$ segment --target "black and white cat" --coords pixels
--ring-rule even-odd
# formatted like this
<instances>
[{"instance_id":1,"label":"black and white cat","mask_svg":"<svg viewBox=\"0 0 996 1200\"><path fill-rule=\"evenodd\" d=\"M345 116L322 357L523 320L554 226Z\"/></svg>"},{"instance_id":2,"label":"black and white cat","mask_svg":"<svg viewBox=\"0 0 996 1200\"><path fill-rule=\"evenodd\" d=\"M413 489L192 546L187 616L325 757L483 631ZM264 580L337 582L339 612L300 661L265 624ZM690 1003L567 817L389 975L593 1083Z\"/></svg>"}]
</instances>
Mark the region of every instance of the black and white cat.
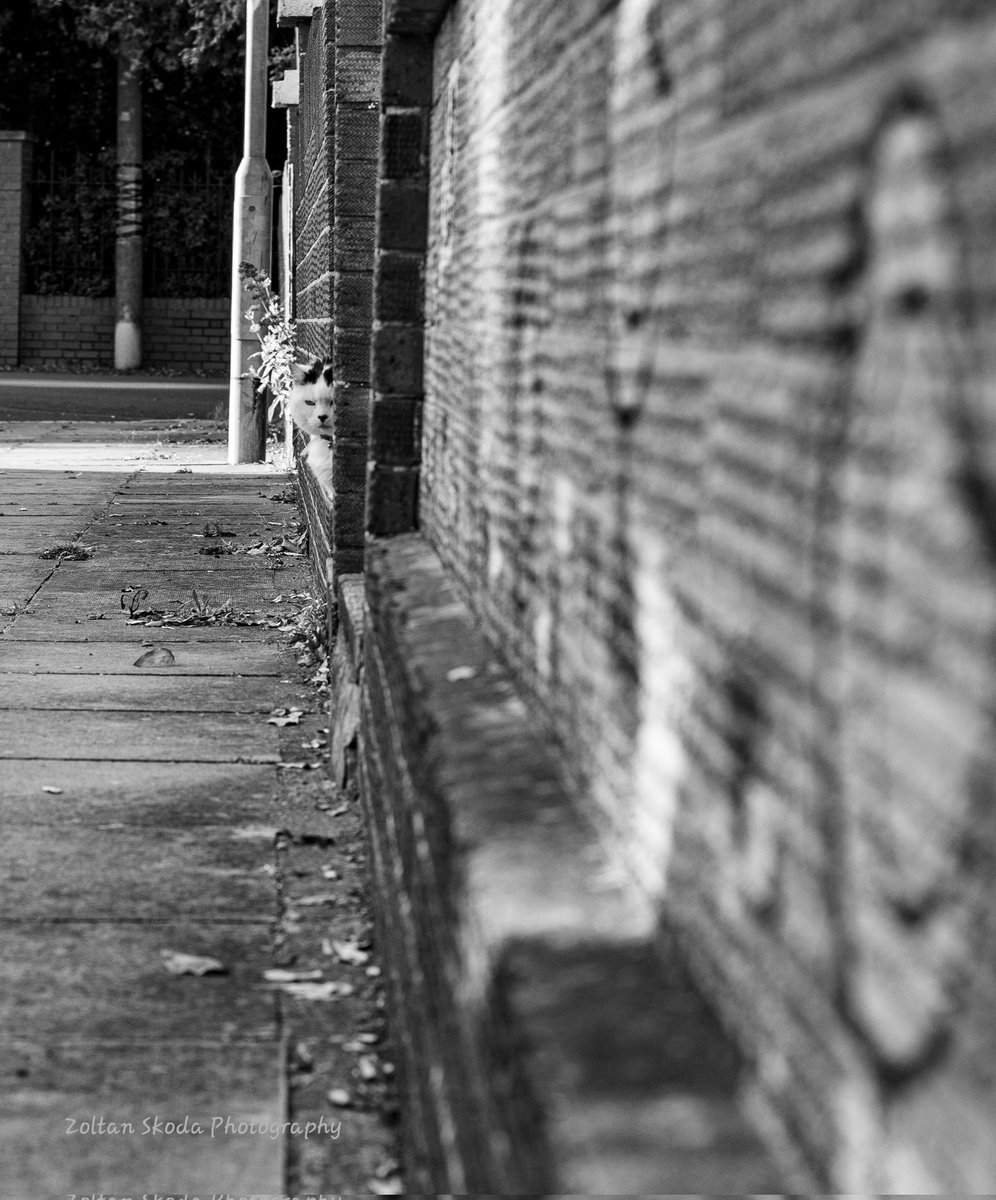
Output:
<instances>
[{"instance_id":1,"label":"black and white cat","mask_svg":"<svg viewBox=\"0 0 996 1200\"><path fill-rule=\"evenodd\" d=\"M292 369L294 383L287 400L288 411L295 425L310 437L305 458L315 476L328 492L333 491L333 390L332 386L333 372L332 362L327 359L315 359L309 367L296 363Z\"/></svg>"}]
</instances>

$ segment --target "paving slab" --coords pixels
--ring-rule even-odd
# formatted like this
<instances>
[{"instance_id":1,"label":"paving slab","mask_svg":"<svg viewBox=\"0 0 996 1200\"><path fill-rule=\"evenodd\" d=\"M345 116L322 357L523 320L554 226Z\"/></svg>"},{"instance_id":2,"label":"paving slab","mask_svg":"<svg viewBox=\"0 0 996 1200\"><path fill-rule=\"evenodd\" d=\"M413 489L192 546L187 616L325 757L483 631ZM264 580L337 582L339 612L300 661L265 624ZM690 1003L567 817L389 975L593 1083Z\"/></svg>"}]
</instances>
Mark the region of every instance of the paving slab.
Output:
<instances>
[{"instance_id":1,"label":"paving slab","mask_svg":"<svg viewBox=\"0 0 996 1200\"><path fill-rule=\"evenodd\" d=\"M52 573L55 567L53 562L20 555L16 556L4 556L0 561L0 611L8 612L12 607L25 604Z\"/></svg>"},{"instance_id":2,"label":"paving slab","mask_svg":"<svg viewBox=\"0 0 996 1200\"><path fill-rule=\"evenodd\" d=\"M143 668L135 668L136 675L76 675L69 679L62 675L22 676L0 672L0 711L22 709L54 712L67 710L182 713L270 714L277 707L295 707L300 699L300 684L283 684L271 678L252 678L170 675L165 667L149 677L142 677ZM182 660L184 651L177 649Z\"/></svg>"},{"instance_id":3,"label":"paving slab","mask_svg":"<svg viewBox=\"0 0 996 1200\"><path fill-rule=\"evenodd\" d=\"M203 826L195 830L131 828L121 820L76 827L71 838L53 838L51 826L5 823L5 836L0 842L0 912L15 914L23 921L73 918L88 921L204 919L271 923L277 903L273 880L275 828L262 826L238 834L227 828ZM149 888L150 872L158 878L155 888Z\"/></svg>"},{"instance_id":4,"label":"paving slab","mask_svg":"<svg viewBox=\"0 0 996 1200\"><path fill-rule=\"evenodd\" d=\"M0 1046L0 1121L4 1129L5 1162L0 1166L0 1193L6 1198L82 1194L146 1195L153 1189L169 1195L280 1195L284 1193L283 1140L269 1134L285 1118L286 1099L281 1083L285 1053L281 1045L228 1043L223 1049L207 1044L165 1043L78 1043L54 1047L24 1041Z\"/></svg>"},{"instance_id":5,"label":"paving slab","mask_svg":"<svg viewBox=\"0 0 996 1200\"><path fill-rule=\"evenodd\" d=\"M287 573L296 569L301 583L308 583L307 561L303 556L212 552L221 549L252 548L250 539L206 537L202 534L187 534L171 543L158 536L140 538L134 547L119 535L107 547L95 546L92 556L87 559L64 558L59 563L58 583L80 580L87 589L102 573L108 582L113 582L114 572L123 567L143 572L181 572L194 578L219 579L224 575L262 578L281 583ZM208 548L209 553L201 553L202 548Z\"/></svg>"},{"instance_id":6,"label":"paving slab","mask_svg":"<svg viewBox=\"0 0 996 1200\"><path fill-rule=\"evenodd\" d=\"M165 447L154 442L139 442L128 440L80 443L68 439L64 441L20 443L0 446L0 469L14 471L18 470L85 471L111 472L115 470L127 471L138 465L146 470L175 472L179 469L213 473L223 471L227 466L227 448L223 443L199 444L195 443ZM241 466L237 473L261 476L274 474L274 466L265 464L250 464L250 471Z\"/></svg>"},{"instance_id":7,"label":"paving slab","mask_svg":"<svg viewBox=\"0 0 996 1200\"><path fill-rule=\"evenodd\" d=\"M77 622L98 621L128 624L120 603L123 589L130 586L145 587L148 595L141 601L141 611L176 614L194 602L193 592L197 590L197 600L211 611L220 611L227 606L236 614L253 614L255 619L270 618L279 622L296 609L292 602L275 603L271 597L278 594L273 580L268 578L262 584L240 580L234 575L202 581L195 578L157 579L153 573L142 572L117 578L112 585L87 591L62 591L47 587L33 595L24 613L70 625ZM190 625L188 629L201 627Z\"/></svg>"},{"instance_id":8,"label":"paving slab","mask_svg":"<svg viewBox=\"0 0 996 1200\"><path fill-rule=\"evenodd\" d=\"M336 1147L279 1137L68 1137L65 1117L118 1116L135 1124L149 1114L282 1118L289 1110L328 1115L327 1088L352 1083L353 1056L324 1050L332 1029L341 1044L360 1021L380 1022L375 983L360 968L332 968L356 985L352 996L326 1004L285 996L264 982L263 970L299 960L330 970L320 939L365 928L358 857L337 845L329 782L318 770L326 723L296 661L298 650L278 627L308 596L307 559L198 555L207 523L219 523L244 545L300 528L289 479L274 467L228 468L225 444L200 441L197 428L103 426L84 437L72 422L0 431L0 514L0 578L29 601L26 610L0 618L0 1083L0 1196L62 1193L278 1194L304 1190L303 1177L358 1194L390 1149L392 1137L376 1111L349 1114L354 1144L340 1160ZM259 624L168 626L148 619L132 623L120 607L121 588L130 583L149 588L146 604L175 607L197 594L260 615ZM163 949L219 958L227 974L173 977L162 965ZM303 1037L326 1064L307 1096L288 1060ZM35 559L35 553L80 531L96 552L87 561ZM289 919L288 902L336 887L333 906L301 909L309 931ZM172 667L138 668L134 662L153 644L172 648ZM268 724L273 708L302 708L301 727ZM337 883L323 873L332 858Z\"/></svg>"},{"instance_id":9,"label":"paving slab","mask_svg":"<svg viewBox=\"0 0 996 1200\"><path fill-rule=\"evenodd\" d=\"M222 1045L230 1041L279 1041L278 995L266 986L262 973L271 965L271 935L267 923L211 921L118 922L84 921L6 922L0 929L0 970L5 984L0 996L0 1026L6 1039L58 1044L78 1040L197 1040ZM163 966L162 950L216 958L228 968L226 974L172 976Z\"/></svg>"},{"instance_id":10,"label":"paving slab","mask_svg":"<svg viewBox=\"0 0 996 1200\"><path fill-rule=\"evenodd\" d=\"M157 559L153 565L141 566L139 557L129 559L135 566L130 574L138 575L151 594L162 592L175 593L182 598L189 598L189 588L194 587L236 593L241 596L269 599L280 594L283 572L260 560L255 566L237 562L219 566L223 559L194 558L194 562L179 566L174 556L167 560ZM123 582L118 564L99 561L65 563L53 574L46 592L56 594L77 594L100 597L111 596L118 602Z\"/></svg>"},{"instance_id":11,"label":"paving slab","mask_svg":"<svg viewBox=\"0 0 996 1200\"><path fill-rule=\"evenodd\" d=\"M88 522L94 520L103 506L99 502L72 500L45 501L42 497L23 498L5 506L0 506L0 516L5 524L11 523L13 529L22 531L25 535L30 536L31 526L36 520L48 518L58 515L60 519L73 521Z\"/></svg>"},{"instance_id":12,"label":"paving slab","mask_svg":"<svg viewBox=\"0 0 996 1200\"><path fill-rule=\"evenodd\" d=\"M54 835L70 826L123 823L130 828L141 826L194 830L201 827L224 824L237 836L247 838L260 828L272 826L281 781L274 765L99 762L64 760L7 760L0 760L0 826L35 823L54 827Z\"/></svg>"},{"instance_id":13,"label":"paving slab","mask_svg":"<svg viewBox=\"0 0 996 1200\"><path fill-rule=\"evenodd\" d=\"M56 519L50 515L44 519L40 518L18 529L5 518L0 522L0 555L5 556L12 553L37 554L59 541L65 540L80 529L79 524L75 524L70 520Z\"/></svg>"},{"instance_id":14,"label":"paving slab","mask_svg":"<svg viewBox=\"0 0 996 1200\"><path fill-rule=\"evenodd\" d=\"M265 763L281 761L277 730L260 715L249 719L239 714L223 713L63 712L58 720L42 719L31 711L10 711L3 714L4 742L0 747L0 759L52 759L135 762L154 761Z\"/></svg>"},{"instance_id":15,"label":"paving slab","mask_svg":"<svg viewBox=\"0 0 996 1200\"><path fill-rule=\"evenodd\" d=\"M288 670L286 645L275 640L261 640L215 643L187 641L184 648L174 647L174 663L167 667L138 667L133 664L146 648L141 644L146 633L158 633L162 631L128 626L134 642L105 641L48 643L22 643L0 639L0 672L6 674L75 675L81 673L147 677L152 676L220 676L285 678Z\"/></svg>"},{"instance_id":16,"label":"paving slab","mask_svg":"<svg viewBox=\"0 0 996 1200\"><path fill-rule=\"evenodd\" d=\"M258 645L265 632L274 635L263 639L276 645L280 636L273 630L262 631L252 626L221 625L215 626L174 626L149 624L133 625L121 620L122 612L99 613L91 618L87 614L77 617L61 615L53 604L42 616L26 610L5 624L0 616L0 638L12 640L74 643L101 642L119 642L133 644L138 648L156 643L183 643L193 640L199 643Z\"/></svg>"}]
</instances>

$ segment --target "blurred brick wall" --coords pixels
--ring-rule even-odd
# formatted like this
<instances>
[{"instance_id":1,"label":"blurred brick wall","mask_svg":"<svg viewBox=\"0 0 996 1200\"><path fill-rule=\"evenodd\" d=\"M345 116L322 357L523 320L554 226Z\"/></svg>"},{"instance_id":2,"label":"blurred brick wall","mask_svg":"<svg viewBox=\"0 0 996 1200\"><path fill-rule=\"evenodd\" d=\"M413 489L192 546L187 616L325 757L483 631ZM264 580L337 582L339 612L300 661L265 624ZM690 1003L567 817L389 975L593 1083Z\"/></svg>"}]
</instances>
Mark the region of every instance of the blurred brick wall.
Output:
<instances>
[{"instance_id":1,"label":"blurred brick wall","mask_svg":"<svg viewBox=\"0 0 996 1200\"><path fill-rule=\"evenodd\" d=\"M996 273L995 12L983 2L766 0L458 0L435 42L420 523L535 701L569 774L626 862L675 924L700 981L755 1067L754 1109L785 1160L834 1191L991 1191L996 1185L991 1129L994 927L991 899L993 651L996 611L991 321Z\"/></svg>"},{"instance_id":2,"label":"blurred brick wall","mask_svg":"<svg viewBox=\"0 0 996 1200\"><path fill-rule=\"evenodd\" d=\"M115 309L113 298L25 295L21 301L20 362L28 366L49 363L85 363L112 368ZM180 372L202 371L225 377L229 371L230 315L228 299L147 298L143 303L143 366L154 368L171 367Z\"/></svg>"}]
</instances>

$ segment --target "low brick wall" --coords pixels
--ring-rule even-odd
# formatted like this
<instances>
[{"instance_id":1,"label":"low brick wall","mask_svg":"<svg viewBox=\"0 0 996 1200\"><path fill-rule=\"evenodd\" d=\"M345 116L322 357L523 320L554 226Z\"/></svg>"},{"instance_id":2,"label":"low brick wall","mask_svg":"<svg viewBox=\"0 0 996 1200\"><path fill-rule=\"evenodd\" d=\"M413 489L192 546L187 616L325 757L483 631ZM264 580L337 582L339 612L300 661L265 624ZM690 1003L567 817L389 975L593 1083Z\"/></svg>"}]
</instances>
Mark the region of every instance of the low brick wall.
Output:
<instances>
[{"instance_id":1,"label":"low brick wall","mask_svg":"<svg viewBox=\"0 0 996 1200\"><path fill-rule=\"evenodd\" d=\"M20 363L30 366L53 362L79 362L112 368L115 307L113 298L25 295L21 301ZM229 371L230 300L223 298L149 298L144 302L143 325L144 366L153 368L174 367L183 371L209 371L224 375Z\"/></svg>"},{"instance_id":2,"label":"low brick wall","mask_svg":"<svg viewBox=\"0 0 996 1200\"><path fill-rule=\"evenodd\" d=\"M368 546L364 610L359 608L359 580L342 584L332 720L334 769L340 777L352 758L349 741L358 724L357 771L371 840L372 890L392 1001L393 1034L397 1044L408 1190L417 1194L764 1194L783 1190L737 1102L743 1063L690 983L674 941L659 929L650 906L610 873L597 838L578 813L507 673L498 664L434 553L417 533Z\"/></svg>"}]
</instances>

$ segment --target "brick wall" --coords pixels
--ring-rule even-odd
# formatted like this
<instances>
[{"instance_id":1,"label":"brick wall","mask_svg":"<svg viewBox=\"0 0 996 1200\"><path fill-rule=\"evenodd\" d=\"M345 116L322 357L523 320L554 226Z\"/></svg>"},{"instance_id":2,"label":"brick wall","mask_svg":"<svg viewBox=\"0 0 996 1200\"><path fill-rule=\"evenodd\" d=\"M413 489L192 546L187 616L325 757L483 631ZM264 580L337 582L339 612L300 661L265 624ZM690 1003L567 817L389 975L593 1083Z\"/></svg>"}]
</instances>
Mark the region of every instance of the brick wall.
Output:
<instances>
[{"instance_id":1,"label":"brick wall","mask_svg":"<svg viewBox=\"0 0 996 1200\"><path fill-rule=\"evenodd\" d=\"M61 296L25 296L21 300L20 362L26 365L79 362L113 367L114 299ZM143 365L147 367L170 367L182 371L207 371L221 376L228 375L230 313L228 299L198 299L148 298L143 304Z\"/></svg>"},{"instance_id":2,"label":"brick wall","mask_svg":"<svg viewBox=\"0 0 996 1200\"><path fill-rule=\"evenodd\" d=\"M996 1188L991 1134L996 918L988 884L994 856L992 720L996 618L992 311L996 294L996 110L991 93L996 17L982 0L795 0L385 0L377 178L372 170L376 2L327 0L305 31L302 104L296 125L297 315L305 349L335 358L345 507L304 480L317 555L359 569L360 465L366 460L367 577L339 634L333 719L337 779L357 752L406 1108L409 1185L433 1192L663 1193L777 1192L728 1101L735 1092L778 1157L783 1189L803 1192L982 1193ZM723 1028L673 1038L672 990L702 997ZM715 1089L698 1095L680 1047L726 1064ZM713 1113L709 1150L682 1158L688 1113ZM614 1014L644 1034L601 1055ZM633 880L652 920L620 913ZM605 1015L587 1029L567 1019L575 1011Z\"/></svg>"},{"instance_id":3,"label":"brick wall","mask_svg":"<svg viewBox=\"0 0 996 1200\"><path fill-rule=\"evenodd\" d=\"M30 177L31 138L21 131L0 131L0 363L13 364L17 363L20 319L19 304L23 273L22 238L27 216L27 182Z\"/></svg>"},{"instance_id":4,"label":"brick wall","mask_svg":"<svg viewBox=\"0 0 996 1200\"><path fill-rule=\"evenodd\" d=\"M333 485L328 501L332 524L329 532L331 577L361 570L363 558L366 455L370 393L370 350L380 82L381 0L356 0L349 4L326 3L302 29L301 101L296 123L295 165L299 193L296 206L296 315L304 352L329 357L334 365L335 412L333 455Z\"/></svg>"},{"instance_id":5,"label":"brick wall","mask_svg":"<svg viewBox=\"0 0 996 1200\"><path fill-rule=\"evenodd\" d=\"M994 12L981 2L802 0L790 6L728 0L458 0L435 41L420 523L546 722L565 772L625 864L673 925L698 980L753 1067L752 1109L787 1166L818 1187L853 1192L987 1191L996 1186L991 1138L994 919L985 883L994 852L991 742L996 594L993 518L992 341L983 336L995 299Z\"/></svg>"},{"instance_id":6,"label":"brick wall","mask_svg":"<svg viewBox=\"0 0 996 1200\"><path fill-rule=\"evenodd\" d=\"M779 1176L737 1104L743 1060L699 995L648 903L611 872L592 828L580 815L510 674L501 668L437 556L416 532L373 543L367 555L366 618L343 596L345 658L362 665L359 704L359 778L371 844L372 881L380 944L392 995L391 1027L398 1065L407 1189L411 1194L584 1195L772 1194L780 1190ZM350 710L353 672L338 671L339 713Z\"/></svg>"}]
</instances>

